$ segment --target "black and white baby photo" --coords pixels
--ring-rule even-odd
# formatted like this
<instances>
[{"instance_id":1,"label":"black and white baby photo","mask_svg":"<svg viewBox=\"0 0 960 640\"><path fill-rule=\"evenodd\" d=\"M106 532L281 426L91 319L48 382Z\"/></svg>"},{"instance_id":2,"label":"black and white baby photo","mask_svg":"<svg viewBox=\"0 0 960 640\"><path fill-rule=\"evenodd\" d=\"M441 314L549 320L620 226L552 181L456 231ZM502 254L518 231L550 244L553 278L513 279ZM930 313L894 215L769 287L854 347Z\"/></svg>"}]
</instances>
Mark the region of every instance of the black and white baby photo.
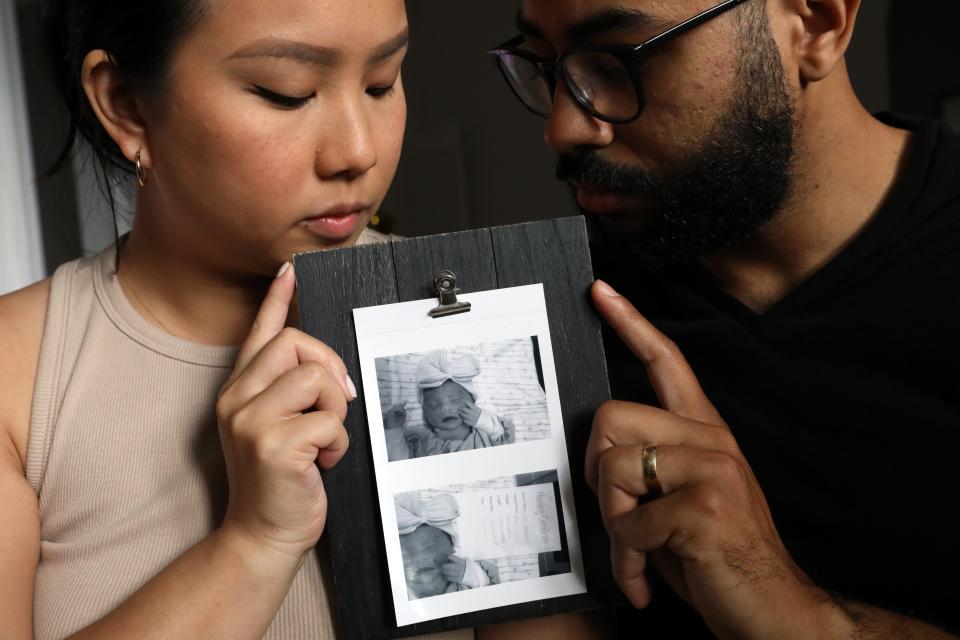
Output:
<instances>
[{"instance_id":1,"label":"black and white baby photo","mask_svg":"<svg viewBox=\"0 0 960 640\"><path fill-rule=\"evenodd\" d=\"M505 445L551 437L551 426L544 386L538 339L534 336L453 348L376 358L377 380L389 461L394 461Z\"/></svg>"},{"instance_id":2,"label":"black and white baby photo","mask_svg":"<svg viewBox=\"0 0 960 640\"><path fill-rule=\"evenodd\" d=\"M409 601L498 584L569 573L571 566L565 533L557 471L544 471L440 488L402 493L394 496L404 575Z\"/></svg>"}]
</instances>

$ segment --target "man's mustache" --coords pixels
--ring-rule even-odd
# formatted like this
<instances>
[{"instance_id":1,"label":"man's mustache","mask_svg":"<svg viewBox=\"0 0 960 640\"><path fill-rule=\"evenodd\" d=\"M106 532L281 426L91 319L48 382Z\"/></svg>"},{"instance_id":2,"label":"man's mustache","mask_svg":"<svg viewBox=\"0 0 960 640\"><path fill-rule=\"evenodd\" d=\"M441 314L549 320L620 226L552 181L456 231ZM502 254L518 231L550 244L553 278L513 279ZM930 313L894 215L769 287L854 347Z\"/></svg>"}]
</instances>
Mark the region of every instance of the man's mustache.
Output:
<instances>
[{"instance_id":1,"label":"man's mustache","mask_svg":"<svg viewBox=\"0 0 960 640\"><path fill-rule=\"evenodd\" d=\"M655 199L664 192L663 181L643 169L610 162L602 158L594 151L590 150L571 155L561 155L557 162L556 177L563 182L575 181L593 184L606 189L642 193Z\"/></svg>"}]
</instances>

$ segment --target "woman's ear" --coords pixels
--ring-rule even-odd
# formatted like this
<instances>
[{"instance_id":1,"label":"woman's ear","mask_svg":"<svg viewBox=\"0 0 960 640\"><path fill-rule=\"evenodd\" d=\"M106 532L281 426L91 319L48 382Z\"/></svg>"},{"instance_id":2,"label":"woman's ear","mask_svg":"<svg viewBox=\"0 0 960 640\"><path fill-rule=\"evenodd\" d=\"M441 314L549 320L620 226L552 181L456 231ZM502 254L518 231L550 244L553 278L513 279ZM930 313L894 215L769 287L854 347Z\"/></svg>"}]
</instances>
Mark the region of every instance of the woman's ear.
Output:
<instances>
[{"instance_id":1,"label":"woman's ear","mask_svg":"<svg viewBox=\"0 0 960 640\"><path fill-rule=\"evenodd\" d=\"M785 0L792 15L794 55L799 68L800 78L804 84L823 80L841 63L852 38L857 15L860 5L860 0Z\"/></svg>"},{"instance_id":2,"label":"woman's ear","mask_svg":"<svg viewBox=\"0 0 960 640\"><path fill-rule=\"evenodd\" d=\"M93 110L104 129L117 144L125 157L133 163L139 150L141 156L141 163L146 167L150 166L145 124L133 91L124 80L120 71L106 51L102 50L94 50L87 54L83 62L81 74L82 87Z\"/></svg>"}]
</instances>

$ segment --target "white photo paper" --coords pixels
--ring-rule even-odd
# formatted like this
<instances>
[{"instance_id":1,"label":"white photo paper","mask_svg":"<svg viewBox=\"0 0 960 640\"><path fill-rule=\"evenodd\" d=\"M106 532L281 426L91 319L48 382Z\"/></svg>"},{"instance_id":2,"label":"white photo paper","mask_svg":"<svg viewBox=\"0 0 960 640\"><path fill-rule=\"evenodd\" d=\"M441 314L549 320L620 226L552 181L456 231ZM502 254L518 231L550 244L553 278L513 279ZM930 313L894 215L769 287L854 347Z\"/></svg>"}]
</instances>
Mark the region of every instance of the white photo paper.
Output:
<instances>
[{"instance_id":1,"label":"white photo paper","mask_svg":"<svg viewBox=\"0 0 960 640\"><path fill-rule=\"evenodd\" d=\"M427 314L438 302L431 299L354 310L360 364L394 605L399 626L490 608L586 592L561 409L542 284L460 295L473 306L469 312L435 319Z\"/></svg>"},{"instance_id":2,"label":"white photo paper","mask_svg":"<svg viewBox=\"0 0 960 640\"><path fill-rule=\"evenodd\" d=\"M559 491L558 474L553 470L454 486L403 493L394 496L399 540L408 600L419 600L509 583L571 573L569 551L561 532L563 518L555 498ZM506 509L498 509L501 515L490 517L490 498L510 496L515 511L527 497L539 499L528 508L538 513L509 517ZM504 535L497 541L476 529L485 526L503 527L493 537ZM517 520L523 525L520 529L512 529Z\"/></svg>"},{"instance_id":3,"label":"white photo paper","mask_svg":"<svg viewBox=\"0 0 960 640\"><path fill-rule=\"evenodd\" d=\"M556 502L552 485L539 484L530 486L465 493L457 499L461 509L461 534L460 547L467 556L481 558L502 555L513 556L556 551L561 550L561 540Z\"/></svg>"}]
</instances>

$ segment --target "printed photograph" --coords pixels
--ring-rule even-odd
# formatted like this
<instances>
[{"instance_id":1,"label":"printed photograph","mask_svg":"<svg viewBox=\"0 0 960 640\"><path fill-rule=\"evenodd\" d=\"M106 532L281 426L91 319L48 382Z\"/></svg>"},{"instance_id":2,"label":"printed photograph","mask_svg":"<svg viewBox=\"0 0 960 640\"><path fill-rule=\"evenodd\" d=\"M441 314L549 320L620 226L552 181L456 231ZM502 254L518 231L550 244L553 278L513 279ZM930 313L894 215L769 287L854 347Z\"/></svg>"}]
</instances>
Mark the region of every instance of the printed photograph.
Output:
<instances>
[{"instance_id":1,"label":"printed photograph","mask_svg":"<svg viewBox=\"0 0 960 640\"><path fill-rule=\"evenodd\" d=\"M375 362L388 458L393 461L506 445L551 437L551 428L537 336L460 347L376 358Z\"/></svg>"},{"instance_id":2,"label":"printed photograph","mask_svg":"<svg viewBox=\"0 0 960 640\"><path fill-rule=\"evenodd\" d=\"M442 488L401 493L394 496L404 575L409 600L417 600L465 590L478 589L492 585L570 573L571 566L562 513L557 471L543 471Z\"/></svg>"},{"instance_id":3,"label":"printed photograph","mask_svg":"<svg viewBox=\"0 0 960 640\"><path fill-rule=\"evenodd\" d=\"M438 318L428 315L438 302L430 299L353 309L362 381L395 617L400 626L521 603L586 593L576 511L572 502L572 483L548 318L542 283L469 293L470 312Z\"/></svg>"}]
</instances>

